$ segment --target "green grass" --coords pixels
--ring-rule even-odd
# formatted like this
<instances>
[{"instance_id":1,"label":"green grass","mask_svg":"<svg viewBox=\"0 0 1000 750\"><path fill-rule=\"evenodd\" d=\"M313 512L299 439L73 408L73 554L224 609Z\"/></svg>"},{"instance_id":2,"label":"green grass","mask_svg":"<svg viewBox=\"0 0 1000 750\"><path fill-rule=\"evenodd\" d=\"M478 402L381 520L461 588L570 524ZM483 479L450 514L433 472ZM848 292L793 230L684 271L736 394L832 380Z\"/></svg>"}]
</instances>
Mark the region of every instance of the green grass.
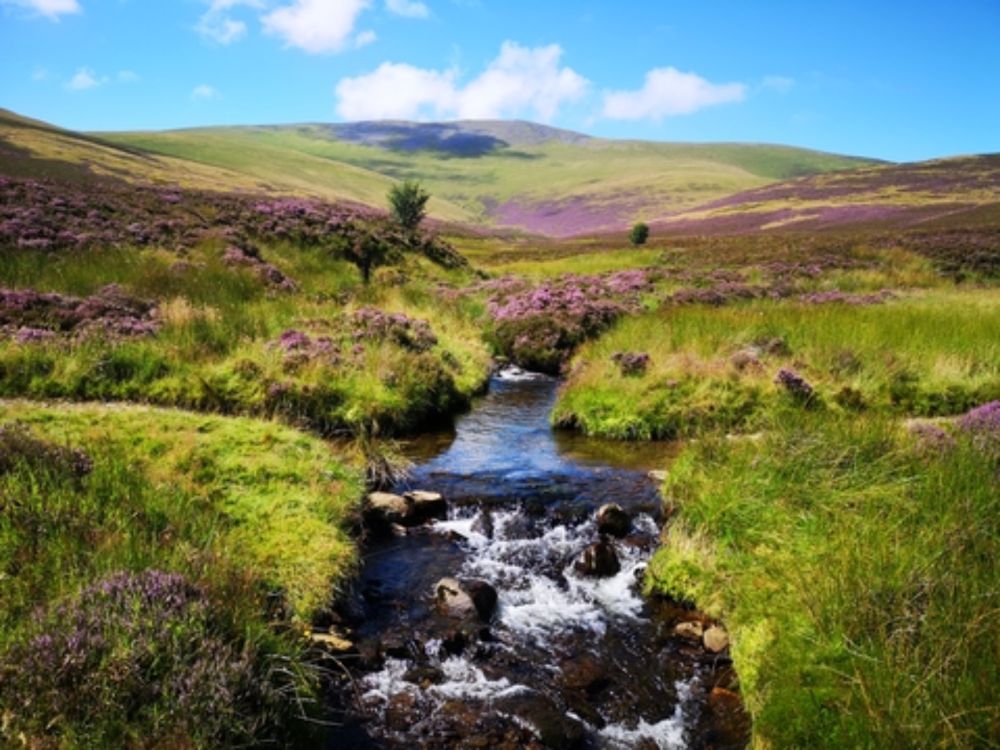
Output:
<instances>
[{"instance_id":1,"label":"green grass","mask_svg":"<svg viewBox=\"0 0 1000 750\"><path fill-rule=\"evenodd\" d=\"M329 603L332 589L353 570L357 554L344 529L361 495L358 473L337 460L323 442L275 422L208 415L133 405L45 404L17 400L0 402L0 422L20 421L51 442L72 445L94 453L96 469L77 499L67 498L63 511L51 510L43 535L29 539L5 528L5 561L20 560L20 574L3 579L8 614L23 607L68 593L80 583L118 569L137 570L153 566L185 571L216 564L260 581L267 591L282 591L296 617L305 621ZM39 556L28 566L23 558L23 545L30 543Z\"/></svg>"},{"instance_id":2,"label":"green grass","mask_svg":"<svg viewBox=\"0 0 1000 750\"><path fill-rule=\"evenodd\" d=\"M879 415L861 417L787 409L775 412L761 441L705 438L693 443L671 467L663 494L677 512L649 569L648 584L655 590L694 601L728 626L742 695L753 718L754 747L869 748L910 747L992 747L1000 733L1000 709L994 689L1000 674L1000 614L997 585L1000 494L996 463L960 440L956 448L939 454L923 450L892 420Z\"/></svg>"},{"instance_id":3,"label":"green grass","mask_svg":"<svg viewBox=\"0 0 1000 750\"><path fill-rule=\"evenodd\" d=\"M286 742L310 729L300 718L317 715L318 671L302 633L316 615L327 611L335 592L358 568L357 548L349 535L362 493L361 474L318 439L273 422L222 417L130 405L52 404L0 400L0 424L21 423L34 438L86 451L94 469L81 479L64 475L51 466L20 461L0 474L0 671L0 745L40 747L185 747ZM125 571L139 577L152 570L179 574L204 593L205 610L196 609L169 625L169 642L148 642L147 634L163 630L143 607L170 606L168 602L137 602L126 612L109 612L87 591ZM24 663L24 651L38 653L38 638L54 639L56 667L37 668ZM237 693L227 693L234 680L242 681ZM73 652L74 637L86 646Z\"/></svg>"},{"instance_id":4,"label":"green grass","mask_svg":"<svg viewBox=\"0 0 1000 750\"><path fill-rule=\"evenodd\" d=\"M772 381L780 367L792 368L815 387L825 409L838 412L877 412L916 416L955 414L1000 395L1000 294L995 290L952 291L941 289L907 292L904 297L878 306L824 305L763 301L715 309L701 306L673 307L625 320L607 334L581 349L554 411L553 420L573 424L589 434L626 439L674 438L716 428L746 432L761 429L770 413L789 399ZM611 358L617 351L647 352L652 360L645 375L623 376ZM739 368L734 355L757 345L758 361ZM784 347L768 353L767 342L782 341Z\"/></svg>"},{"instance_id":5,"label":"green grass","mask_svg":"<svg viewBox=\"0 0 1000 750\"><path fill-rule=\"evenodd\" d=\"M428 420L444 418L461 408L482 386L489 371L489 357L479 338L476 321L460 308L440 303L434 291L438 282L461 279L464 272L446 272L412 256L401 267L381 270L371 288L362 287L356 268L319 251L283 246L264 249L264 256L301 284L299 293L272 294L253 274L226 268L220 260L221 248L209 243L189 253L188 260L200 266L180 274L170 268L177 256L154 250L117 250L49 256L14 252L0 273L0 285L89 295L108 282L118 283L135 295L157 301L163 328L154 337L118 343L102 339L22 345L8 339L0 343L0 394L11 397L130 401L233 414L276 416L321 432L382 433L412 431ZM429 321L439 342L428 352L412 352L390 341L354 342L347 331L352 311L368 305ZM338 361L320 358L304 363L289 362L271 343L288 328L334 337L342 352ZM385 283L381 278L401 274L408 280L400 287Z\"/></svg>"}]
</instances>

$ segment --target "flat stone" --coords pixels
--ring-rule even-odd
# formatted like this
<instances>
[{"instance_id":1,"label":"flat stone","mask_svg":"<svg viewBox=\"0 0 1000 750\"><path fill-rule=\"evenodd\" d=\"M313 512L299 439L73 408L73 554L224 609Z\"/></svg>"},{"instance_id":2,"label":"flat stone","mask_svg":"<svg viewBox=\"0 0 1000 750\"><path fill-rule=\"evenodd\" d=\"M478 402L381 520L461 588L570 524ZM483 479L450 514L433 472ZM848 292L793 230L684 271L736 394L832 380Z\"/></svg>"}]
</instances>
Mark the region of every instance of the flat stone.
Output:
<instances>
[{"instance_id":1,"label":"flat stone","mask_svg":"<svg viewBox=\"0 0 1000 750\"><path fill-rule=\"evenodd\" d=\"M344 653L353 649L354 645L351 641L334 633L310 632L309 637L312 642L330 651L337 653Z\"/></svg>"},{"instance_id":2,"label":"flat stone","mask_svg":"<svg viewBox=\"0 0 1000 750\"><path fill-rule=\"evenodd\" d=\"M702 623L697 621L688 621L679 623L675 626L673 631L675 635L684 638L697 641L702 639L704 630Z\"/></svg>"}]
</instances>

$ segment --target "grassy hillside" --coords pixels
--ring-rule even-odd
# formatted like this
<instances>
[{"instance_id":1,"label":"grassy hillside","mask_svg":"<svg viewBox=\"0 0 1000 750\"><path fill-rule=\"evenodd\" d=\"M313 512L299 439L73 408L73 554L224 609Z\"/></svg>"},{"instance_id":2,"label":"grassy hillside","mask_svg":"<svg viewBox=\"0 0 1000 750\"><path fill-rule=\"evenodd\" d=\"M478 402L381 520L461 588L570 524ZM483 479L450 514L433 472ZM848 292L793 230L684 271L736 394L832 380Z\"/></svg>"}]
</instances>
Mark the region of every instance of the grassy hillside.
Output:
<instances>
[{"instance_id":1,"label":"grassy hillside","mask_svg":"<svg viewBox=\"0 0 1000 750\"><path fill-rule=\"evenodd\" d=\"M417 178L440 200L430 208L438 218L460 221L467 219L557 236L580 234L691 207L782 178L853 167L866 161L782 146L742 144L680 144L567 138L561 131L530 130L526 124L485 128L480 124L468 133L442 133L441 125L407 125L402 136L393 124L390 134L323 125L198 129L166 132L110 133L101 135L117 143L232 170L276 184L295 173L302 190L317 182L335 183L342 196L364 202L381 201L389 179Z\"/></svg>"},{"instance_id":2,"label":"grassy hillside","mask_svg":"<svg viewBox=\"0 0 1000 750\"><path fill-rule=\"evenodd\" d=\"M898 165L880 165L795 179L741 192L656 222L654 229L661 233L687 234L720 233L741 233L763 230L817 231L846 226L877 228L926 225L959 227L971 225L1000 224L1000 154L953 158Z\"/></svg>"}]
</instances>

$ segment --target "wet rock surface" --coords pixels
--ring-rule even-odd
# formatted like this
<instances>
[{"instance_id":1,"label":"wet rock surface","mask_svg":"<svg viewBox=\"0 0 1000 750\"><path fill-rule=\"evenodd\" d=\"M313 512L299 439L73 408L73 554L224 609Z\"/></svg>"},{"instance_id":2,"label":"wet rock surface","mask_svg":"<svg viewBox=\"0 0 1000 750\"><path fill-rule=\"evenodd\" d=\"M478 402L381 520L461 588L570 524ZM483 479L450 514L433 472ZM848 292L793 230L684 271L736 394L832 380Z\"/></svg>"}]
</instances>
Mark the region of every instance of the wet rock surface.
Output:
<instances>
[{"instance_id":1,"label":"wet rock surface","mask_svg":"<svg viewBox=\"0 0 1000 750\"><path fill-rule=\"evenodd\" d=\"M714 624L673 602L643 599L638 583L659 534L656 483L642 469L618 469L580 455L565 457L555 444L547 421L556 382L520 374L509 380L500 374L488 396L458 424L457 434L416 467L411 482L446 499L446 518L408 527L406 536L373 536L368 544L362 573L339 613L357 653L338 657L349 673L331 700L340 707L339 728L331 731L327 748L624 748L745 747L748 731L726 647L714 654L702 641ZM406 501L410 487L399 487L394 495Z\"/></svg>"}]
</instances>

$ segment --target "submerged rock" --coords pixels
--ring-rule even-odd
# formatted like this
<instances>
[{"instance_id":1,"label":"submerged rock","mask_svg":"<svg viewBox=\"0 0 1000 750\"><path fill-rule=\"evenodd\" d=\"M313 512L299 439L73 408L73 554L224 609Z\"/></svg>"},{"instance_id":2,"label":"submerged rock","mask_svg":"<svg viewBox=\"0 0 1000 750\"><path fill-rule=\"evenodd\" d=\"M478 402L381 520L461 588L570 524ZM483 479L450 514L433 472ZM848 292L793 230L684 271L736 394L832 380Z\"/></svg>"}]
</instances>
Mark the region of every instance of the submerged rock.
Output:
<instances>
[{"instance_id":1,"label":"submerged rock","mask_svg":"<svg viewBox=\"0 0 1000 750\"><path fill-rule=\"evenodd\" d=\"M585 549L574 565L574 570L583 575L598 577L603 577L615 575L620 571L621 567L615 548L610 542L602 540L592 544Z\"/></svg>"},{"instance_id":2,"label":"submerged rock","mask_svg":"<svg viewBox=\"0 0 1000 750\"><path fill-rule=\"evenodd\" d=\"M460 580L453 578L443 578L436 583L434 588L435 592L436 606L439 612L447 616L462 619L477 617L486 623L491 619L497 604L497 592L488 582L475 579Z\"/></svg>"},{"instance_id":3,"label":"submerged rock","mask_svg":"<svg viewBox=\"0 0 1000 750\"><path fill-rule=\"evenodd\" d=\"M600 507L595 515L599 533L619 538L626 536L631 528L631 518L617 503L608 503Z\"/></svg>"},{"instance_id":4,"label":"submerged rock","mask_svg":"<svg viewBox=\"0 0 1000 750\"><path fill-rule=\"evenodd\" d=\"M526 691L497 700L497 708L505 713L511 714L530 725L544 746L556 750L576 750L583 747L585 732L583 725L560 709L553 700L542 694L534 691Z\"/></svg>"}]
</instances>

